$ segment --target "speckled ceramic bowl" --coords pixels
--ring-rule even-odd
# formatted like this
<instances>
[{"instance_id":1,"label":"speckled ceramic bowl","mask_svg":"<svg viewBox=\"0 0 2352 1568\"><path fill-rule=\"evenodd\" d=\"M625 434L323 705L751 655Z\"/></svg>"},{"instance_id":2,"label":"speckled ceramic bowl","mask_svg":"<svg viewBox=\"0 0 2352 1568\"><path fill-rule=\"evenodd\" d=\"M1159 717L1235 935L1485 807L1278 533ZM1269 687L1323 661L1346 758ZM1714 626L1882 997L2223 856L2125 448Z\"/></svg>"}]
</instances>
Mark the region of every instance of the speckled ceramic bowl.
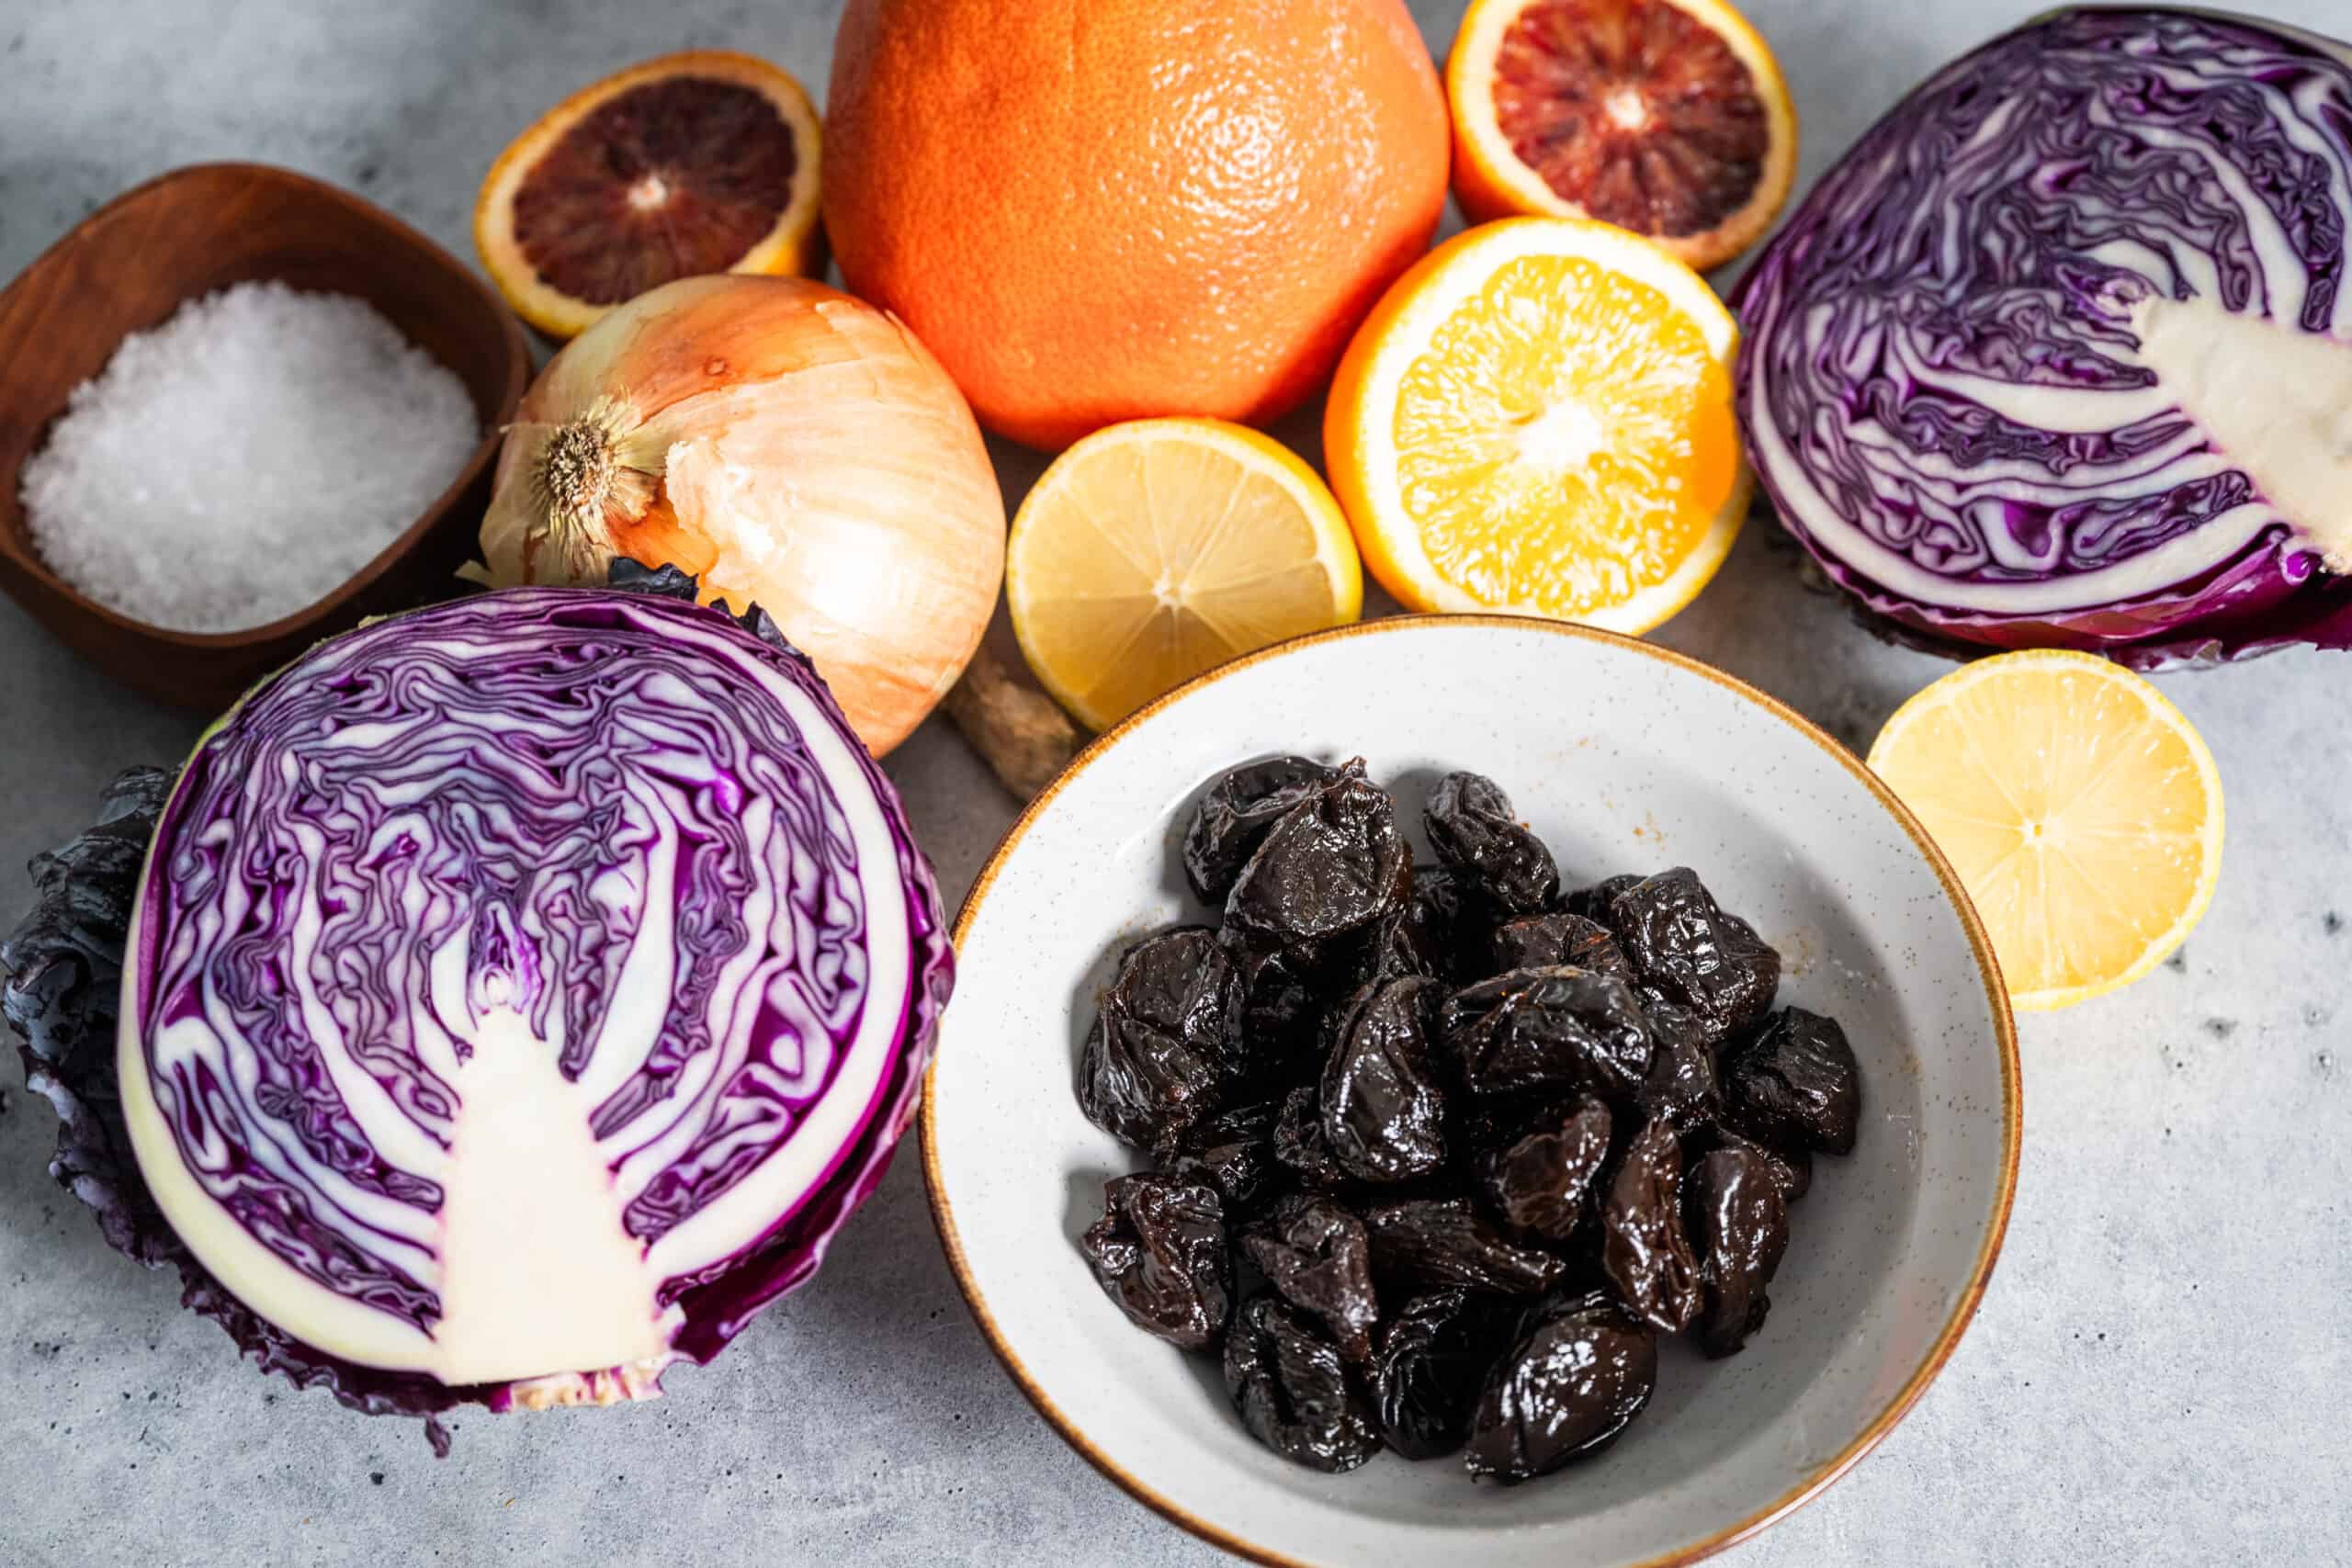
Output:
<instances>
[{"instance_id":1,"label":"speckled ceramic bowl","mask_svg":"<svg viewBox=\"0 0 2352 1568\"><path fill-rule=\"evenodd\" d=\"M1993 1269L2018 1167L2020 1102L2013 1028L1990 947L1953 874L1905 809L1849 752L1783 706L1720 673L1662 649L1569 626L1503 617L1388 619L1308 637L1227 666L1143 711L1098 741L1017 823L976 885L958 924L959 977L922 1112L925 1170L941 1237L982 1330L1043 1416L1107 1475L1174 1522L1261 1562L1553 1568L1689 1562L1758 1530L1830 1483L1889 1431L1954 1349ZM1411 807L1440 772L1466 767L1496 777L1574 881L1688 863L1787 960L1781 997L1841 1019L1865 1074L1865 1122L1853 1157L1820 1160L1814 1190L1797 1204L1769 1322L1740 1356L1712 1364L1679 1344L1665 1348L1656 1397L1619 1444L1589 1463L1513 1490L1472 1483L1454 1460L1412 1464L1386 1454L1351 1474L1325 1477L1283 1461L1243 1433L1211 1359L1184 1356L1134 1329L1096 1287L1073 1242L1100 1209L1102 1182L1138 1161L1081 1116L1072 1092L1074 1059L1120 948L1141 931L1203 915L1186 894L1173 853L1199 786L1234 761L1282 750L1367 762Z\"/></svg>"}]
</instances>

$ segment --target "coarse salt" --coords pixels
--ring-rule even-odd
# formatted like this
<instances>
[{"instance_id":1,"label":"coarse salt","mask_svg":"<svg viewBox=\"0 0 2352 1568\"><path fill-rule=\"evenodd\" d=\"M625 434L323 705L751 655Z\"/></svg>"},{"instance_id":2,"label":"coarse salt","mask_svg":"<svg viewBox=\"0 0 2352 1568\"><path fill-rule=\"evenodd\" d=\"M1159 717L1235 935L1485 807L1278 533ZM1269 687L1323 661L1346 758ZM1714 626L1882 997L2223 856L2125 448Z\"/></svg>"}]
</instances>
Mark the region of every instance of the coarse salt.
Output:
<instances>
[{"instance_id":1,"label":"coarse salt","mask_svg":"<svg viewBox=\"0 0 2352 1568\"><path fill-rule=\"evenodd\" d=\"M190 632L224 632L263 625L310 605L338 586L406 528L453 479L481 436L475 409L460 379L367 303L350 296L299 292L278 282L246 282L187 303L159 327L126 337L98 377L76 388L43 447L22 467L22 500L33 544L51 571L91 599L154 626Z\"/></svg>"}]
</instances>

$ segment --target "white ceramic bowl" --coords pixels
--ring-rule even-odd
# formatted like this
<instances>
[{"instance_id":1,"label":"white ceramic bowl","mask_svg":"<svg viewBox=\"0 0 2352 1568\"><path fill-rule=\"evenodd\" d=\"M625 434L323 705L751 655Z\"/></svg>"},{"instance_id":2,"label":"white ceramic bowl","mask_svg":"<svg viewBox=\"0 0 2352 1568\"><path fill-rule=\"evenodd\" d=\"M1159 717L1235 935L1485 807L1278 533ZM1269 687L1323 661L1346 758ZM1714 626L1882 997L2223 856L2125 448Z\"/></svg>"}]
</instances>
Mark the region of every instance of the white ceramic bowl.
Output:
<instances>
[{"instance_id":1,"label":"white ceramic bowl","mask_svg":"<svg viewBox=\"0 0 2352 1568\"><path fill-rule=\"evenodd\" d=\"M1169 1518L1236 1552L1271 1563L1565 1567L1688 1562L1758 1530L1827 1485L1892 1428L1955 1348L1990 1273L2010 1209L2021 1111L2012 1022L1990 947L1952 873L1895 798L1840 746L1781 705L1703 665L1649 645L1549 622L1464 616L1375 621L1280 646L1203 677L1106 734L1018 822L978 880L958 922L959 978L922 1112L926 1177L943 1243L982 1330L1040 1412L1107 1475ZM1712 1364L1679 1344L1664 1348L1656 1397L1618 1444L1593 1461L1514 1489L1473 1483L1453 1459L1413 1464L1385 1453L1351 1473L1326 1477L1283 1461L1245 1435L1210 1358L1185 1356L1134 1328L1095 1285L1073 1242L1101 1209L1102 1182L1140 1161L1081 1116L1072 1090L1074 1060L1120 949L1150 929L1204 917L1186 894L1174 852L1197 789L1233 762L1294 750L1334 761L1361 754L1415 820L1426 784L1453 767L1492 775L1557 855L1572 886L1616 872L1690 864L1785 955L1782 997L1841 1020L1864 1072L1865 1120L1854 1156L1819 1160L1813 1191L1798 1202L1768 1323L1741 1355Z\"/></svg>"}]
</instances>

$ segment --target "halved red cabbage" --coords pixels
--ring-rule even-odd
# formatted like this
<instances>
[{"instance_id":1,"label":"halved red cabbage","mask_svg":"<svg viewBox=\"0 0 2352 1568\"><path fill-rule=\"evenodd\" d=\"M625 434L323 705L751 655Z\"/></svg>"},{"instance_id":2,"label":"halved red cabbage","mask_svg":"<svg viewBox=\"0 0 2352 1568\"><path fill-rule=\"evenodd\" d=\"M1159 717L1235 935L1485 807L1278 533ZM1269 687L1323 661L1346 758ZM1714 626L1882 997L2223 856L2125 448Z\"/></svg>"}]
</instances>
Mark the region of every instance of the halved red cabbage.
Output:
<instances>
[{"instance_id":1,"label":"halved red cabbage","mask_svg":"<svg viewBox=\"0 0 2352 1568\"><path fill-rule=\"evenodd\" d=\"M1737 392L1753 467L1783 521L1833 579L1875 612L1935 640L2098 649L2140 669L2230 659L2298 643L2352 648L2352 50L2281 27L2191 11L2132 8L2061 10L1995 40L1939 72L1881 121L1809 195L1732 296L1745 331Z\"/></svg>"},{"instance_id":2,"label":"halved red cabbage","mask_svg":"<svg viewBox=\"0 0 2352 1568\"><path fill-rule=\"evenodd\" d=\"M675 1359L709 1359L757 1311L812 1274L835 1231L875 1185L911 1115L953 967L935 886L896 797L807 663L755 613L750 629L689 601L596 590L527 589L481 595L379 622L322 645L257 688L198 746L162 810L132 908L117 1025L121 1113L146 1190L191 1254L190 1303L220 1317L262 1360L367 1409L429 1413L470 1399L502 1408L646 1396Z\"/></svg>"}]
</instances>

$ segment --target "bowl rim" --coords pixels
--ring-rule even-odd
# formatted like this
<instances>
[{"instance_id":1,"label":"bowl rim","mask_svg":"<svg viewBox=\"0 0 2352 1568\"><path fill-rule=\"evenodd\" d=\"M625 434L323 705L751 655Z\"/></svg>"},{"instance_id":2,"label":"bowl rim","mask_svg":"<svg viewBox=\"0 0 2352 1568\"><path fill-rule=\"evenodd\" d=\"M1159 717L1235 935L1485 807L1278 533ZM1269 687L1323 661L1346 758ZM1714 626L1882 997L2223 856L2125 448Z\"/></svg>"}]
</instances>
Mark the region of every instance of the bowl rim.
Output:
<instances>
[{"instance_id":1,"label":"bowl rim","mask_svg":"<svg viewBox=\"0 0 2352 1568\"><path fill-rule=\"evenodd\" d=\"M1787 704L1700 659L1634 637L1567 622L1501 614L1399 615L1356 622L1295 637L1238 657L1191 680L1143 706L1096 738L1021 812L977 874L954 922L952 940L960 950L994 883L1037 818L1069 784L1145 721L1192 694L1242 670L1304 649L1356 637L1440 627L1483 626L1563 636L1640 654L1713 682L1782 721L1837 761L1893 817L1923 855L1959 916L1984 983L1995 1022L2002 1085L2003 1145L1994 1212L1961 1295L1925 1356L1890 1401L1838 1453L1775 1501L1706 1538L1642 1561L1633 1568L1681 1568L1747 1540L1806 1504L1853 1468L1906 1416L1950 1359L1975 1314L2007 1236L2018 1173L2023 1120L2021 1073L2013 1010L1990 938L1957 874L1917 818L1861 759ZM1007 1373L1049 1426L1098 1472L1164 1519L1236 1556L1272 1568L1317 1568L1252 1542L1185 1510L1110 1460L1050 1399L1006 1342L971 1275L939 1170L935 1130L937 1055L926 1070L917 1131L928 1204L950 1270L983 1337Z\"/></svg>"},{"instance_id":2,"label":"bowl rim","mask_svg":"<svg viewBox=\"0 0 2352 1568\"><path fill-rule=\"evenodd\" d=\"M121 191L78 220L0 288L0 296L12 295L29 279L90 243L123 213L177 186L210 180L271 186L351 214L377 231L412 247L459 283L495 324L503 369L493 417L481 420L482 434L451 480L373 556L316 599L268 623L215 632L189 632L139 619L91 597L62 579L30 546L4 545L13 564L73 614L111 628L118 635L147 642L153 652L233 653L303 631L333 616L387 575L452 513L467 491L495 461L534 374L531 350L519 320L490 286L440 243L365 196L287 165L223 158L166 168ZM0 483L19 483L21 474L11 471ZM181 296L180 308L201 296L189 292Z\"/></svg>"}]
</instances>

